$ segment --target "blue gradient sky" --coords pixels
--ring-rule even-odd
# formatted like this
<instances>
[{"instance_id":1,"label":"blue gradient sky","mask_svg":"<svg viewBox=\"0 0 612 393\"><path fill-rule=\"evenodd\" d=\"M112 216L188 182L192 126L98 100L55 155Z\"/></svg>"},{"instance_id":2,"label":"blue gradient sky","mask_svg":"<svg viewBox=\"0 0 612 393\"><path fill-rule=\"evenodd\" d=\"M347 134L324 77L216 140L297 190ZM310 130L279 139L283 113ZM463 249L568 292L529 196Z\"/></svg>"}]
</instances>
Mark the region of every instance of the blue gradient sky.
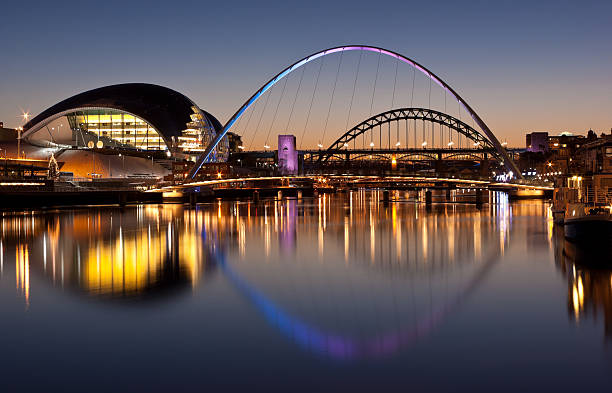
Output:
<instances>
[{"instance_id":1,"label":"blue gradient sky","mask_svg":"<svg viewBox=\"0 0 612 393\"><path fill-rule=\"evenodd\" d=\"M582 131L589 129L610 132L612 122L612 1L440 1L436 2L382 1L317 1L181 2L60 2L45 2L11 2L2 6L0 29L0 118L9 126L19 126L21 108L35 114L62 99L79 92L104 85L126 82L146 82L164 85L182 92L224 122L266 80L295 60L325 47L355 43L383 46L411 57L430 68L463 95L500 138L522 146L525 130Z\"/></svg>"}]
</instances>

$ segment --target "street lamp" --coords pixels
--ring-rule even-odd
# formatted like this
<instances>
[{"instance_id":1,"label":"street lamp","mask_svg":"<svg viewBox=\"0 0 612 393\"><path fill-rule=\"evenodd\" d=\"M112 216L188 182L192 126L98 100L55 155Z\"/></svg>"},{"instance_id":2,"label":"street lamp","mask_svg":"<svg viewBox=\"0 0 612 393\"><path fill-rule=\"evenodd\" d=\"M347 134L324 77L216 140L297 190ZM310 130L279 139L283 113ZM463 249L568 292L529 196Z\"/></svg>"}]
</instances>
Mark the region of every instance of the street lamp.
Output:
<instances>
[{"instance_id":1,"label":"street lamp","mask_svg":"<svg viewBox=\"0 0 612 393\"><path fill-rule=\"evenodd\" d=\"M23 129L21 126L17 128L18 134L17 142L18 142L17 153L17 157L19 160L20 156L20 149L21 133ZM26 116L30 116L28 114L24 114L24 118Z\"/></svg>"}]
</instances>

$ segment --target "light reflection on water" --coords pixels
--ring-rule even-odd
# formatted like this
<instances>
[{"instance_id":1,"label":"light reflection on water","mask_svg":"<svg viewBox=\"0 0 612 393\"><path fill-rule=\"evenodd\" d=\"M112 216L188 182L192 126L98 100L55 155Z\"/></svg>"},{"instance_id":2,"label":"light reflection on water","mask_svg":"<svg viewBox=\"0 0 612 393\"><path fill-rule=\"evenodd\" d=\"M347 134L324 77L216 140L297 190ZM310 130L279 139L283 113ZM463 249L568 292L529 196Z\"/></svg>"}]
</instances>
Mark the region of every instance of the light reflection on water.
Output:
<instances>
[{"instance_id":1,"label":"light reflection on water","mask_svg":"<svg viewBox=\"0 0 612 393\"><path fill-rule=\"evenodd\" d=\"M603 321L605 340L612 340L612 267L609 255L601 255L595 250L586 250L564 239L562 228L556 226L554 230L555 254L555 262L560 271L566 276L568 284L567 297L568 316L579 326L582 318L590 318Z\"/></svg>"},{"instance_id":2,"label":"light reflection on water","mask_svg":"<svg viewBox=\"0 0 612 393\"><path fill-rule=\"evenodd\" d=\"M73 313L100 311L102 323L146 323L112 312L120 304L140 305L150 299L167 299L180 310L193 299L198 299L195 309L177 314L183 324L192 319L199 308L208 310L206 318L249 318L250 346L273 331L276 342L266 349L271 352L289 342L296 358L299 352L350 364L363 360L389 359L404 354L423 340L431 343L438 330L462 317L463 309L489 296L499 296L491 282L501 287L515 285L518 293L525 285L495 276L523 268L525 282L536 273L524 260L554 254L555 267L566 275L568 292L552 294L559 302L567 295L567 320L578 322L586 316L603 313L608 336L610 331L612 273L587 269L559 249L569 247L553 225L547 203L538 201L510 204L505 194L493 194L494 203L480 207L458 203L438 203L430 207L414 202L414 194L395 192L391 203L381 203L381 192L361 190L309 199L265 200L261 202L217 202L192 208L175 205L147 205L134 207L36 212L4 212L1 220L0 257L0 290L12 285L22 305L22 313L39 313L46 293L67 293L71 298L94 300L77 306ZM241 304L215 309L230 297L241 298ZM215 338L226 343L234 338L222 335ZM547 280L559 279L553 273ZM478 318L487 321L485 312ZM145 326L155 332L156 326Z\"/></svg>"}]
</instances>

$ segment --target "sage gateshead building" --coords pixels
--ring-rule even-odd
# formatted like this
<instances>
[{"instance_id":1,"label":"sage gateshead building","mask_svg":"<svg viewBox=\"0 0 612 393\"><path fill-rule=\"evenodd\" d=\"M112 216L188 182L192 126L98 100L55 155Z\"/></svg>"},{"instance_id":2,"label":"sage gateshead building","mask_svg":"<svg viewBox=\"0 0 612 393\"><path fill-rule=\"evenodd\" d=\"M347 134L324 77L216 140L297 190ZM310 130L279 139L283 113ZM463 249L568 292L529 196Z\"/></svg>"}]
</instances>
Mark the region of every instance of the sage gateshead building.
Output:
<instances>
[{"instance_id":1,"label":"sage gateshead building","mask_svg":"<svg viewBox=\"0 0 612 393\"><path fill-rule=\"evenodd\" d=\"M107 86L87 91L68 98L52 106L33 118L23 126L22 140L33 145L49 148L73 149L93 149L129 153L144 153L157 158L165 156L185 160L194 160L218 134L222 130L222 126L214 116L198 107L194 102L182 94L162 86L140 83L130 83ZM229 153L229 145L226 137L215 151L215 161L226 161Z\"/></svg>"}]
</instances>

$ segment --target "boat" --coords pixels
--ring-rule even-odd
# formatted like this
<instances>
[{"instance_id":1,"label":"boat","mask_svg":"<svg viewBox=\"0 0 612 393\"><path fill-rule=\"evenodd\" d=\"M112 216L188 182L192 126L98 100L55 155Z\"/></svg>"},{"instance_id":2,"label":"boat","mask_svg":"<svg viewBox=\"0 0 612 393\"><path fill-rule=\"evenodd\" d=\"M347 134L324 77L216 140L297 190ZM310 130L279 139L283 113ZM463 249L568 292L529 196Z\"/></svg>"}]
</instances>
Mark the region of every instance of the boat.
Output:
<instances>
[{"instance_id":1,"label":"boat","mask_svg":"<svg viewBox=\"0 0 612 393\"><path fill-rule=\"evenodd\" d=\"M553 202L553 214L559 222L563 211L564 237L579 248L590 253L595 253L604 256L596 259L604 261L606 265L612 265L612 135L606 135L586 144L576 152L576 164L573 168L579 171L575 175L559 178L559 183L555 190Z\"/></svg>"},{"instance_id":2,"label":"boat","mask_svg":"<svg viewBox=\"0 0 612 393\"><path fill-rule=\"evenodd\" d=\"M612 250L612 209L600 207L588 207L581 204L571 204L564 221L565 237L569 240L578 243L604 249L608 248Z\"/></svg>"},{"instance_id":3,"label":"boat","mask_svg":"<svg viewBox=\"0 0 612 393\"><path fill-rule=\"evenodd\" d=\"M607 183L612 182L612 177L608 175L580 176L576 175L559 179L559 184L554 190L552 207L553 221L557 224L563 224L564 228L565 238L584 247L591 247L612 256L612 203L607 199L608 191ZM597 196L604 196L603 198Z\"/></svg>"}]
</instances>

